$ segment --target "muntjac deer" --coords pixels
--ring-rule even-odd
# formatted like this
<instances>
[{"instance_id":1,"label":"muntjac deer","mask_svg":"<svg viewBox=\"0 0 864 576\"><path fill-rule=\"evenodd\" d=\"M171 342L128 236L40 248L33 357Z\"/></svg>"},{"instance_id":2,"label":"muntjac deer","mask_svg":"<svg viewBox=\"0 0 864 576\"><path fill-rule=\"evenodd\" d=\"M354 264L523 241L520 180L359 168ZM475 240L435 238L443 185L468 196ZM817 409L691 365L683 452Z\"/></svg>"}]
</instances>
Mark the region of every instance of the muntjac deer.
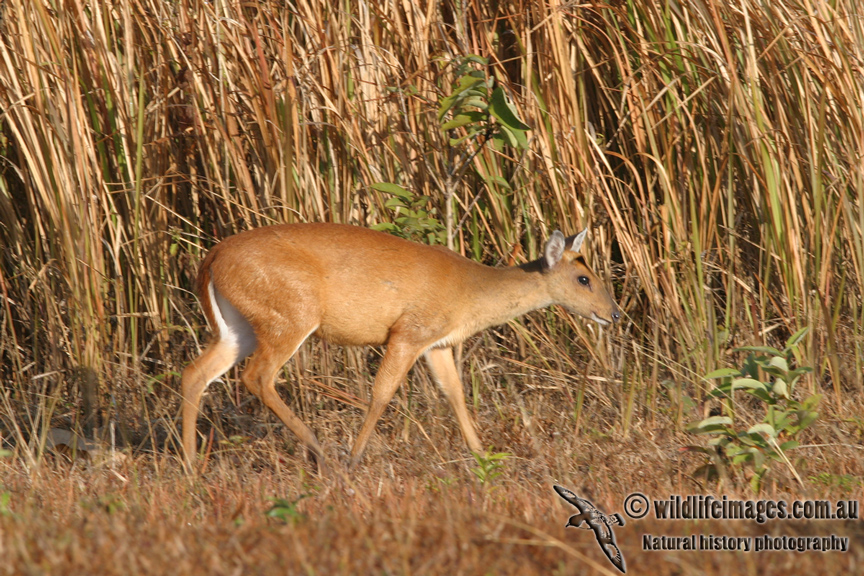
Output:
<instances>
[{"instance_id":1,"label":"muntjac deer","mask_svg":"<svg viewBox=\"0 0 864 576\"><path fill-rule=\"evenodd\" d=\"M351 453L352 465L359 460L379 418L415 362L422 354L454 411L466 443L474 453L483 449L466 407L463 389L451 348L485 328L503 323L533 310L555 304L604 325L619 319L619 309L579 253L587 230L569 239L556 230L545 246L543 258L517 267L494 268L479 264L445 248L418 244L384 233L353 226L321 223L278 225L251 230L223 240L204 258L198 278L198 290L206 317L217 337L185 370L182 377L183 447L190 472L196 455L196 421L201 397L208 384L246 357L252 355L241 377L246 387L266 404L312 451L322 465L323 453L314 433L284 403L275 389L275 375L310 335L341 345L387 345L372 391L372 401Z\"/></svg>"}]
</instances>

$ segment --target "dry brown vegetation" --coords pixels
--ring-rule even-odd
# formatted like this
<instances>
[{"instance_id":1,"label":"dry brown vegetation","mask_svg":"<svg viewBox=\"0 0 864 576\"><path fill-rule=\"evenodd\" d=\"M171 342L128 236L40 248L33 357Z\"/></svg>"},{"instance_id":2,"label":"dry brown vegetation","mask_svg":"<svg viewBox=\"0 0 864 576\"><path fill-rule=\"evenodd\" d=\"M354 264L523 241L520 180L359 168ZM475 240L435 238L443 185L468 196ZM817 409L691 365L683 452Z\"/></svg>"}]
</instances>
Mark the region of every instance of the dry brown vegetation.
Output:
<instances>
[{"instance_id":1,"label":"dry brown vegetation","mask_svg":"<svg viewBox=\"0 0 864 576\"><path fill-rule=\"evenodd\" d=\"M704 441L686 433L686 425L705 416L706 372L741 363L738 345L781 344L801 327L810 327L796 360L815 369L799 385L798 394L823 393L820 415L786 465L775 464L761 492L767 498L861 498L864 461L861 456L864 325L864 22L857 2L686 3L430 2L240 2L70 0L64 3L4 0L0 13L0 573L455 573L572 573L613 571L589 532L563 529L569 511L551 489L553 482L567 486L608 512L619 511L626 495L637 490L652 497L705 492L749 498L746 472L719 485L691 475L703 461L679 448ZM614 330L602 330L557 310L539 312L471 339L462 350L462 378L484 442L510 455L493 481L481 483L446 403L421 369L414 370L379 426L360 469L318 479L291 436L239 384L234 374L211 386L202 414L204 465L200 478L184 477L177 459L178 372L196 353L206 332L191 289L201 255L221 237L273 222L331 221L370 225L397 220L381 181L409 189L430 225L450 229L455 250L488 264L503 265L534 258L551 230L591 228L589 258L613 289L626 317ZM792 569L853 573L864 560L859 523L661 523L648 519L615 530L631 573L786 573ZM308 343L284 370L283 396L316 433L334 462L341 462L358 429L380 352ZM457 183L452 168L476 150L476 139L451 148L437 116L438 102L452 90L455 60L480 54L531 129L528 150L481 148ZM843 534L853 538L849 554L642 553L641 534ZM48 449L58 428L97 438L106 453L64 456ZM287 520L265 516L274 497L293 502ZM738 413L748 424L759 420L757 407L744 403ZM403 226L402 234L431 239Z\"/></svg>"}]
</instances>

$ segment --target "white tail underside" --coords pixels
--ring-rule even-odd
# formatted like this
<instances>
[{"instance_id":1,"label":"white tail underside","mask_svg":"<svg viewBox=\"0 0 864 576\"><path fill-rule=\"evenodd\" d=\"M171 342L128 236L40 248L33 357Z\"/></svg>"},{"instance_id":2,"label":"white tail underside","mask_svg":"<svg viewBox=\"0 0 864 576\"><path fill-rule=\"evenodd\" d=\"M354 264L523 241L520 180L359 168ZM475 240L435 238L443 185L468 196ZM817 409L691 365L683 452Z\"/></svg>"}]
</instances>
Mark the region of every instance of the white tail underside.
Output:
<instances>
[{"instance_id":1,"label":"white tail underside","mask_svg":"<svg viewBox=\"0 0 864 576\"><path fill-rule=\"evenodd\" d=\"M234 351L236 356L232 365L239 362L254 352L257 347L257 339L251 325L235 307L216 290L211 279L208 288L208 294L219 334L220 342Z\"/></svg>"}]
</instances>

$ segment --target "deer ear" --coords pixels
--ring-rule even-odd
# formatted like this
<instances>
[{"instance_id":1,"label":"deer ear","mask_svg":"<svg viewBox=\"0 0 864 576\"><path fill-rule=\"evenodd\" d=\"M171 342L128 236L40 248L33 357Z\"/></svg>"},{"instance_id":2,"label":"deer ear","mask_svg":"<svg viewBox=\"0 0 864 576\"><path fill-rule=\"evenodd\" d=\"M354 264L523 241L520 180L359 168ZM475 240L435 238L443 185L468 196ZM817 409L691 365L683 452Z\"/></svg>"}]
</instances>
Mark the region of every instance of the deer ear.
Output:
<instances>
[{"instance_id":1,"label":"deer ear","mask_svg":"<svg viewBox=\"0 0 864 576\"><path fill-rule=\"evenodd\" d=\"M564 236L559 230L555 230L545 245L544 252L545 261L547 268L552 268L560 261L564 253L566 240Z\"/></svg>"},{"instance_id":2,"label":"deer ear","mask_svg":"<svg viewBox=\"0 0 864 576\"><path fill-rule=\"evenodd\" d=\"M581 252L581 248L587 234L588 229L586 227L582 232L577 235L573 237L573 241L570 249L575 252Z\"/></svg>"}]
</instances>

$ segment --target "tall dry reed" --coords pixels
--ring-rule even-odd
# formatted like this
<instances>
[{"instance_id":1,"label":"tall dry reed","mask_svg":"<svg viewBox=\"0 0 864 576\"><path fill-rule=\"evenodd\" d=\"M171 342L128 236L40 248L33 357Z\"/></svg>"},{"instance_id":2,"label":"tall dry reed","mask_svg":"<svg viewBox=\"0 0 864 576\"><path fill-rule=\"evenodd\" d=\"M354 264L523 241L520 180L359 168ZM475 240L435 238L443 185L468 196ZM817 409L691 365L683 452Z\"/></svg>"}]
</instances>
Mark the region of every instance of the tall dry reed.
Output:
<instances>
[{"instance_id":1,"label":"tall dry reed","mask_svg":"<svg viewBox=\"0 0 864 576\"><path fill-rule=\"evenodd\" d=\"M532 129L527 153L483 147L452 197L457 250L492 265L535 258L544 238L557 226L570 233L589 225L591 260L613 286L627 318L609 339L565 315L539 314L513 326L520 351L570 382L588 374L632 387L608 386L613 401L650 413L670 385L701 396L700 375L725 363L733 346L781 341L801 326L812 326L801 359L818 368L808 386L829 389L842 417L840 398L864 385L864 161L864 22L856 1L655 3L465 2L263 1L258 3L145 0L71 0L65 3L7 0L0 5L0 259L0 346L4 433L27 439L27 429L45 429L49 398L59 403L56 414L74 415L77 399L95 374L101 417L116 418L122 403L170 412L176 404L174 376L196 347L203 327L190 290L200 256L217 240L240 230L276 222L332 221L371 225L396 217L373 183L392 182L429 199L424 207L436 218L447 213L445 180L455 156L437 118L437 104L452 88L454 59L480 54ZM321 389L301 379L302 393L291 399L304 412ZM365 356L348 354L347 368L365 374ZM315 348L327 371L333 351ZM625 428L635 412L619 410Z\"/></svg>"}]
</instances>

